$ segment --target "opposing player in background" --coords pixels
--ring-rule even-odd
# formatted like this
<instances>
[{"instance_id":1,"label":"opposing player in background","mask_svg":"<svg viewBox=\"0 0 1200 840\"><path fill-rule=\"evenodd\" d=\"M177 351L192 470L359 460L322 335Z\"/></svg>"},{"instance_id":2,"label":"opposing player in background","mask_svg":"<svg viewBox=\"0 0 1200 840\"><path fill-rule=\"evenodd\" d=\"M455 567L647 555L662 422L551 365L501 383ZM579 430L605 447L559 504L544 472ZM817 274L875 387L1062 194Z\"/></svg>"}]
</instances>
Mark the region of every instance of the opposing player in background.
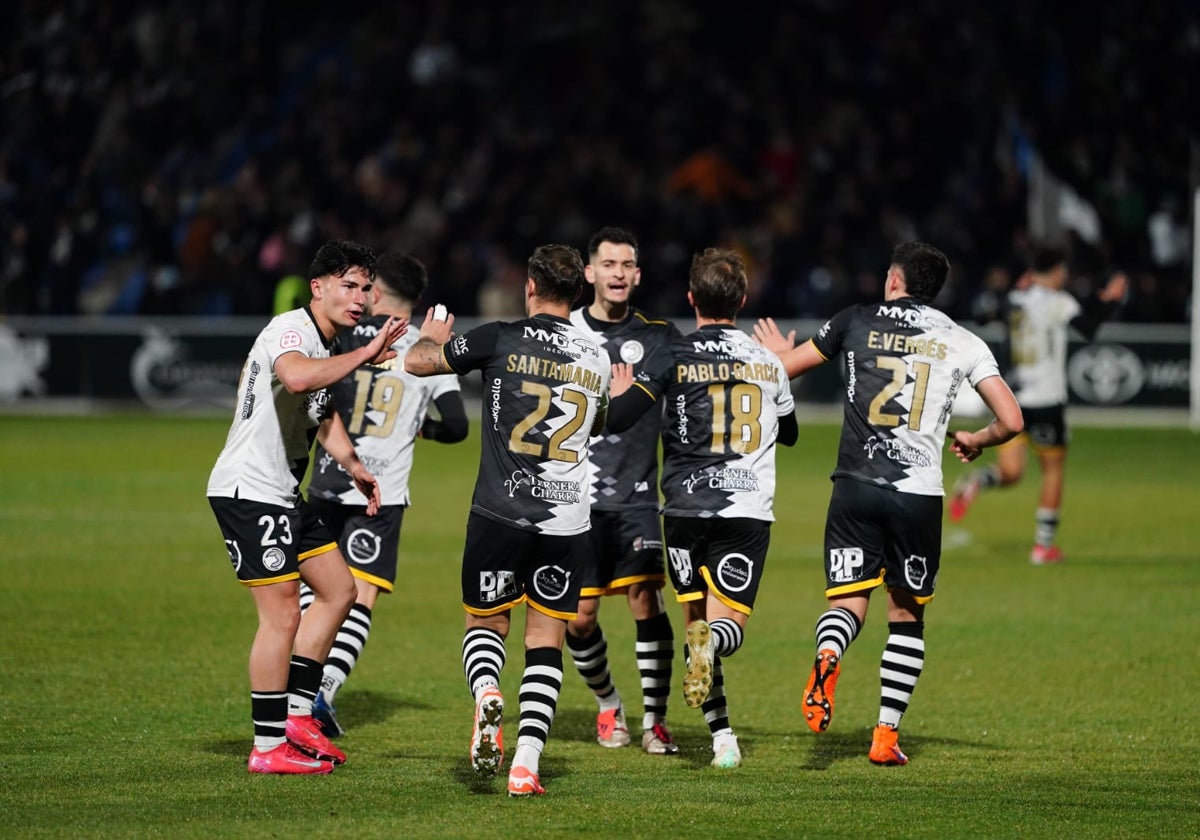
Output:
<instances>
[{"instance_id":1,"label":"opposing player in background","mask_svg":"<svg viewBox=\"0 0 1200 840\"><path fill-rule=\"evenodd\" d=\"M628 746L631 739L620 694L611 677L607 640L598 618L601 596L624 594L636 625L636 657L642 689L642 747L649 754L674 754L679 751L666 724L674 651L674 636L661 593L665 582L662 532L658 510L658 446L662 410L647 411L632 427L620 434L606 431L591 440L591 554L583 576L577 617L568 623L566 642L577 669L595 695L598 705L597 742L604 747ZM637 240L630 231L606 226L590 237L585 277L595 293L591 305L572 311L571 322L607 352L611 362L631 364L635 376L651 359L661 356L680 333L669 321L652 319L631 305L631 295L641 280Z\"/></svg>"},{"instance_id":2,"label":"opposing player in background","mask_svg":"<svg viewBox=\"0 0 1200 840\"><path fill-rule=\"evenodd\" d=\"M331 387L334 405L360 459L376 477L381 498L378 514L367 515L367 500L328 451L318 443L308 502L338 536L339 547L355 580L356 600L337 633L323 669L321 688L314 705L314 715L328 737L344 734L336 714L335 697L348 678L370 637L374 607L380 593L392 593L396 580L401 529L405 512L410 503L409 484L417 436L449 444L466 438L469 427L456 375L422 378L403 372L402 358L417 336L408 332L392 348L400 358L360 366ZM426 267L407 253L388 253L379 257L369 300L369 314L335 340L334 353L352 352L373 341L387 318L410 319L413 305L427 287ZM311 588L301 585L301 610L307 610L314 597ZM427 415L432 402L440 419Z\"/></svg>"},{"instance_id":3,"label":"opposing player in background","mask_svg":"<svg viewBox=\"0 0 1200 840\"><path fill-rule=\"evenodd\" d=\"M869 758L879 765L904 765L908 760L898 745L898 728L924 665L924 606L932 599L940 565L942 509L942 446L958 389L968 380L997 418L977 432L953 431L950 449L964 462L978 457L984 447L999 445L1022 431L1022 413L985 342L930 305L943 286L950 264L942 252L925 243L907 242L895 248L886 276L884 302L847 307L825 323L811 339L793 348L794 333L784 338L771 318L757 322L755 337L778 352L790 376L798 376L837 356L845 362L844 418L824 536L827 610L819 617L815 631L817 656L803 696L802 709L809 728L824 733L833 718L835 689L845 652L864 625L872 591L882 585L887 590L889 634L880 664L881 702Z\"/></svg>"},{"instance_id":4,"label":"opposing player in background","mask_svg":"<svg viewBox=\"0 0 1200 840\"><path fill-rule=\"evenodd\" d=\"M468 521L462 568L462 596L467 618L462 651L464 671L476 705L470 752L473 768L480 774L498 773L503 761L502 721L505 703L499 687L512 608L525 604L525 667L519 694L520 717L517 747L509 772L508 791L511 796L541 795L539 764L556 711L563 675L562 647L567 623L577 616L581 577L588 552L589 507L589 439L603 427L611 367L607 354L569 321L570 309L584 288L584 265L576 249L561 245L542 245L529 258L524 293L527 318L510 323L490 322L451 339L453 319L435 320L431 309L404 361L407 372L423 376L481 370L484 388L480 464Z\"/></svg>"},{"instance_id":5,"label":"opposing player in background","mask_svg":"<svg viewBox=\"0 0 1200 840\"><path fill-rule=\"evenodd\" d=\"M723 661L739 651L764 573L773 516L776 442L794 446L799 434L788 378L779 359L736 327L736 317L745 303L748 285L744 264L735 251L708 249L695 255L690 269L688 299L695 312L697 330L673 341L669 352L649 358L635 377L631 363L613 367L609 429L622 433L664 399L666 410L662 417L664 526L672 582L683 610L686 630L685 702L702 709L712 737L713 767L734 768L742 763L741 749L728 717Z\"/></svg>"},{"instance_id":6,"label":"opposing player in background","mask_svg":"<svg viewBox=\"0 0 1200 840\"><path fill-rule=\"evenodd\" d=\"M1066 251L1058 247L1040 246L1034 250L1029 282L1008 293L1006 310L1011 350L1011 368L1008 374L1025 417L1027 431L997 451L996 463L970 473L956 485L949 507L952 521L961 521L982 490L1016 485L1025 473L1027 445L1037 454L1041 483L1030 561L1036 565L1059 563L1065 558L1056 543L1064 486L1066 456L1070 435L1065 415L1068 397L1067 376L1068 329L1073 327L1091 342L1102 322L1116 312L1128 290L1126 275L1116 272L1097 295L1087 299L1083 306L1064 287L1069 275Z\"/></svg>"},{"instance_id":7,"label":"opposing player in background","mask_svg":"<svg viewBox=\"0 0 1200 840\"><path fill-rule=\"evenodd\" d=\"M233 423L209 479L207 493L239 581L250 588L257 609L258 627L250 653L249 666L254 743L247 765L251 773L324 774L346 760L344 754L328 740L312 717L312 705L319 689L322 667L336 632L354 601L354 583L331 530L314 514L299 492L314 434L366 498L366 514L376 513L381 495L375 478L356 454L339 416L330 412L328 387L365 363L383 364L397 355L390 347L408 329L405 319L386 318L373 339L349 353L330 357L330 345L337 334L361 321L374 278L375 256L370 249L349 241L331 241L320 247L309 270L312 304L274 317L256 338L240 377ZM302 619L298 596L300 578L313 590L313 601Z\"/></svg>"}]
</instances>

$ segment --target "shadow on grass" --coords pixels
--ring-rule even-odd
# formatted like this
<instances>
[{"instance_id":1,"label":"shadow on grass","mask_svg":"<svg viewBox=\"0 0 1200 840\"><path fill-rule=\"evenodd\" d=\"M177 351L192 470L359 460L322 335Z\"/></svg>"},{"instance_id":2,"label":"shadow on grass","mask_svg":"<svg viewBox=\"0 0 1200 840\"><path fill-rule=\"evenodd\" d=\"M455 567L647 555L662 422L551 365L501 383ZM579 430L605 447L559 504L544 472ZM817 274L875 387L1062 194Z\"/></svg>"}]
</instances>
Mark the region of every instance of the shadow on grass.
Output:
<instances>
[{"instance_id":1,"label":"shadow on grass","mask_svg":"<svg viewBox=\"0 0 1200 840\"><path fill-rule=\"evenodd\" d=\"M511 751L506 753L503 767L496 776L481 776L473 771L465 755L460 759L451 759L446 762L447 774L469 794L491 796L507 794L507 777L514 749L510 747ZM543 785L552 786L556 780L563 779L573 775L572 762L559 757L543 757L539 765L539 778Z\"/></svg>"},{"instance_id":2,"label":"shadow on grass","mask_svg":"<svg viewBox=\"0 0 1200 840\"><path fill-rule=\"evenodd\" d=\"M571 741L590 744L596 744L596 714L594 710L574 709L558 709L551 733L551 740ZM707 770L713 757L711 737L705 732L697 734L694 727L674 731L675 740L680 749L680 754L667 759L680 761L697 770ZM754 727L735 727L739 745L744 757L753 754L756 739ZM631 745L627 749L640 750L641 738L640 714L631 718L627 711L627 720L631 735ZM697 711L684 707L680 714L694 714L702 720Z\"/></svg>"},{"instance_id":3,"label":"shadow on grass","mask_svg":"<svg viewBox=\"0 0 1200 840\"><path fill-rule=\"evenodd\" d=\"M339 722L346 728L385 722L402 710L428 711L435 708L429 704L406 699L397 693L355 690L351 688L338 695L337 706ZM206 746L207 751L220 755L243 755L248 752L248 739L244 735L236 738L210 741Z\"/></svg>"},{"instance_id":4,"label":"shadow on grass","mask_svg":"<svg viewBox=\"0 0 1200 840\"><path fill-rule=\"evenodd\" d=\"M571 708L567 709L559 708L556 712L550 737L556 740L590 743L595 743L596 733L596 712L594 708L590 709ZM631 734L634 729L640 730L640 726L631 724Z\"/></svg>"},{"instance_id":5,"label":"shadow on grass","mask_svg":"<svg viewBox=\"0 0 1200 840\"><path fill-rule=\"evenodd\" d=\"M865 761L871 746L871 730L863 730L856 732L829 732L804 738L811 745L808 756L801 769L821 771L829 769L833 764L846 761ZM939 746L989 751L999 749L996 744L916 734L911 735L901 732L901 748L910 759L919 758L924 747Z\"/></svg>"},{"instance_id":6,"label":"shadow on grass","mask_svg":"<svg viewBox=\"0 0 1200 840\"><path fill-rule=\"evenodd\" d=\"M430 704L406 698L397 693L366 690L359 690L349 687L338 694L336 702L338 720L344 727L359 726L385 722L402 710L429 711L437 708Z\"/></svg>"}]
</instances>

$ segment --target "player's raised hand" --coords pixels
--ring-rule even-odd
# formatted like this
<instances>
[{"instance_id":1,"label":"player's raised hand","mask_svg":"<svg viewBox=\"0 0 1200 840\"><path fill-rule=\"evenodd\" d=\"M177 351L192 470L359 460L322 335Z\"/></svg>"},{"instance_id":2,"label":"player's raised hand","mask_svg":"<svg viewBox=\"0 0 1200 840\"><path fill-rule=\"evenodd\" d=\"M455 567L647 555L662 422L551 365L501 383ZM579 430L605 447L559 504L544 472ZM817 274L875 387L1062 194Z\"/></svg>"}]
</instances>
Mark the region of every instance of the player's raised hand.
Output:
<instances>
[{"instance_id":1,"label":"player's raised hand","mask_svg":"<svg viewBox=\"0 0 1200 840\"><path fill-rule=\"evenodd\" d=\"M377 365L396 357L397 353L391 346L406 333L409 325L408 319L395 316L390 316L386 322L382 325L374 339L367 345L372 354L367 363Z\"/></svg>"},{"instance_id":2,"label":"player's raised hand","mask_svg":"<svg viewBox=\"0 0 1200 840\"><path fill-rule=\"evenodd\" d=\"M1097 295L1100 300L1107 303L1123 301L1127 295L1129 286L1127 275L1123 272L1115 272L1105 286Z\"/></svg>"},{"instance_id":3,"label":"player's raised hand","mask_svg":"<svg viewBox=\"0 0 1200 840\"><path fill-rule=\"evenodd\" d=\"M753 337L760 344L777 354L784 352L794 347L796 334L795 330L790 331L785 337L782 333L773 318L759 318L753 329Z\"/></svg>"},{"instance_id":4,"label":"player's raised hand","mask_svg":"<svg viewBox=\"0 0 1200 840\"><path fill-rule=\"evenodd\" d=\"M454 321L454 317L443 304L438 304L428 309L419 334L421 339L431 341L439 345L445 344L453 335L452 328Z\"/></svg>"},{"instance_id":5,"label":"player's raised hand","mask_svg":"<svg viewBox=\"0 0 1200 840\"><path fill-rule=\"evenodd\" d=\"M633 365L626 363L616 363L612 365L609 392L609 398L613 399L625 393L634 383Z\"/></svg>"}]
</instances>

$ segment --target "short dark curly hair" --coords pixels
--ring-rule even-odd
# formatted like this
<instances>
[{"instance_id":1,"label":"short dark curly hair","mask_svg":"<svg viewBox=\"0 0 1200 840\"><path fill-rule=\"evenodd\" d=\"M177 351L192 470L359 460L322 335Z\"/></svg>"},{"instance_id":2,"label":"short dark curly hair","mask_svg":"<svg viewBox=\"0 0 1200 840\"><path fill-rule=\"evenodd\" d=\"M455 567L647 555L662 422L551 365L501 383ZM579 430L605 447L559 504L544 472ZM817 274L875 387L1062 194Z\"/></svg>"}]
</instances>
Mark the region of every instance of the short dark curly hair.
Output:
<instances>
[{"instance_id":1,"label":"short dark curly hair","mask_svg":"<svg viewBox=\"0 0 1200 840\"><path fill-rule=\"evenodd\" d=\"M950 264L945 254L934 246L919 242L906 242L899 245L894 249L890 264L903 272L907 294L922 303L931 303L940 292L949 274Z\"/></svg>"},{"instance_id":2,"label":"short dark curly hair","mask_svg":"<svg viewBox=\"0 0 1200 840\"><path fill-rule=\"evenodd\" d=\"M376 273L376 255L372 249L364 245L348 240L331 240L322 245L318 250L309 268L309 280L330 276L342 277L353 268L361 268L366 276L373 281Z\"/></svg>"}]
</instances>

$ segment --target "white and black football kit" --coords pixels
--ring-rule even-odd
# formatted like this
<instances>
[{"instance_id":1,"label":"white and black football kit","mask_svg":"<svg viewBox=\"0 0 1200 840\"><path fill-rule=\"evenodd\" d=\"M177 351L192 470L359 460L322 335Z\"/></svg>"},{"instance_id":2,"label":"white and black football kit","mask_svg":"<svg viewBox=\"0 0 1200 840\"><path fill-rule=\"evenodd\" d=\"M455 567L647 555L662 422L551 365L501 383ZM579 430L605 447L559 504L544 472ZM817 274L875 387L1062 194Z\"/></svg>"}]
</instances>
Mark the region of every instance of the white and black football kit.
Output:
<instances>
[{"instance_id":1,"label":"white and black football kit","mask_svg":"<svg viewBox=\"0 0 1200 840\"><path fill-rule=\"evenodd\" d=\"M1016 397L1024 412L1025 434L1036 449L1067 447L1070 436L1065 416L1068 399L1067 368L1068 333L1070 327L1076 328L1089 340L1093 339L1100 323L1119 307L1117 303L1107 304L1095 298L1088 299L1085 307L1068 292L1034 284L1027 288L1010 291L1007 300L1007 320L1011 366L1007 375Z\"/></svg>"},{"instance_id":2,"label":"white and black football kit","mask_svg":"<svg viewBox=\"0 0 1200 840\"><path fill-rule=\"evenodd\" d=\"M670 356L637 374L632 392L639 390L653 400L664 399L661 433L664 455L661 484L670 576L680 602L702 599L709 590L734 610L751 613L767 556L775 486L775 448L777 440L790 445L796 438L794 403L786 373L778 357L732 325L707 325L672 342ZM622 427L621 397L621 409L615 399L616 428Z\"/></svg>"},{"instance_id":3,"label":"white and black football kit","mask_svg":"<svg viewBox=\"0 0 1200 840\"><path fill-rule=\"evenodd\" d=\"M449 369L461 375L475 369L481 372L483 388L480 467L473 495L464 554L462 583L464 606L475 615L491 615L525 601L547 615L568 619L577 613L581 563L584 559L590 522L589 483L589 438L602 400L607 394L611 371L608 355L567 319L541 314L511 323L491 322L452 339L442 350Z\"/></svg>"},{"instance_id":4,"label":"white and black football kit","mask_svg":"<svg viewBox=\"0 0 1200 840\"><path fill-rule=\"evenodd\" d=\"M238 579L248 585L260 585L299 578L298 562L336 548L335 536L305 505L298 488L308 466L309 454L319 423L328 414L330 397L327 389L295 395L286 389L275 374L273 365L284 353L297 352L314 359L329 358L330 348L307 307L287 312L272 319L255 340L239 378L233 424L208 480L207 494L222 531Z\"/></svg>"},{"instance_id":5,"label":"white and black football kit","mask_svg":"<svg viewBox=\"0 0 1200 840\"><path fill-rule=\"evenodd\" d=\"M844 363L844 416L825 535L825 557L828 597L866 590L882 584L909 590L920 603L932 597L940 561L942 502L942 446L957 394L964 380L974 386L1000 372L994 356L984 341L936 309L908 298L845 308L822 326L812 340L815 349L827 360L840 356Z\"/></svg>"},{"instance_id":6,"label":"white and black football kit","mask_svg":"<svg viewBox=\"0 0 1200 840\"><path fill-rule=\"evenodd\" d=\"M398 356L379 365L364 365L330 387L334 404L361 461L377 480L383 502L376 516L366 515L367 500L344 470L318 443L308 492L309 504L332 527L352 574L378 587L383 592L392 592L396 580L399 542L404 512L410 502L409 487L415 444L431 402L458 412L465 426L458 377L453 375L418 377L403 371L403 357L419 336L410 331L392 345ZM335 353L347 352L369 345L388 318L378 314L361 320L355 327L340 334L334 342Z\"/></svg>"},{"instance_id":7,"label":"white and black football kit","mask_svg":"<svg viewBox=\"0 0 1200 840\"><path fill-rule=\"evenodd\" d=\"M661 410L651 410L642 415L632 427L618 434L607 430L590 440L591 560L584 574L580 593L587 598L624 592L633 583L665 584L662 532L658 500L658 456ZM671 343L680 336L678 329L668 321L652 319L633 308L625 319L615 323L596 320L583 308L571 313L571 322L607 352L611 362L632 364L635 374L669 356Z\"/></svg>"}]
</instances>

